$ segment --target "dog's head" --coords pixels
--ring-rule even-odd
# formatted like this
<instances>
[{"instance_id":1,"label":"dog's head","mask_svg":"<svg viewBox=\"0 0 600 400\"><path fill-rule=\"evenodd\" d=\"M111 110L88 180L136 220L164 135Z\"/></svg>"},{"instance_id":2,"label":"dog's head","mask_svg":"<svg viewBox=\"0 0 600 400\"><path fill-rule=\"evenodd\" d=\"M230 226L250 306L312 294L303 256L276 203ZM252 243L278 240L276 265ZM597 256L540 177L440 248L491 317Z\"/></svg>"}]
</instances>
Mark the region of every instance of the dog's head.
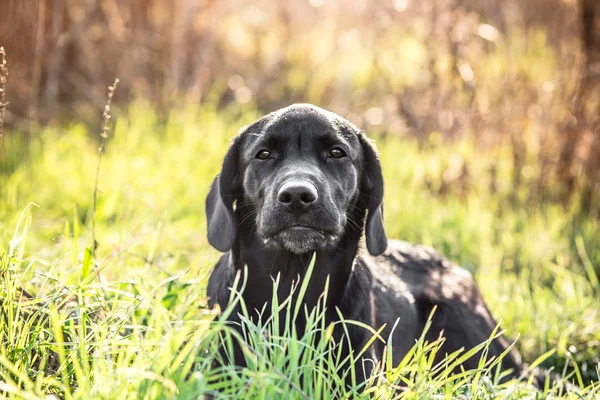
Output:
<instances>
[{"instance_id":1,"label":"dog's head","mask_svg":"<svg viewBox=\"0 0 600 400\"><path fill-rule=\"evenodd\" d=\"M255 225L257 235L267 244L298 254L305 253L336 245L350 225L356 226L363 222L351 220L356 210L367 212L365 236L369 252L374 255L380 255L387 247L382 214L383 178L375 146L354 125L337 115L312 105L298 104L270 113L244 129L234 140L224 160L221 173L215 178L206 200L206 207L209 242L217 249L224 252L232 249L240 224L249 221ZM234 206L241 212L234 212Z\"/></svg>"}]
</instances>

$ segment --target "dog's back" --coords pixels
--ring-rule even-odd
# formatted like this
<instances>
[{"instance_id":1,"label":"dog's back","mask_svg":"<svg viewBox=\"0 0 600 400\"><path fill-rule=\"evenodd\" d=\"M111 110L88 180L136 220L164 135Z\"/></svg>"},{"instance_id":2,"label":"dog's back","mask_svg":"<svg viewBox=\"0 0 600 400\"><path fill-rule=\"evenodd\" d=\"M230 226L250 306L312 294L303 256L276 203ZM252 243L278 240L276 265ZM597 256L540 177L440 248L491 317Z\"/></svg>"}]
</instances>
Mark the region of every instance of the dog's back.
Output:
<instances>
[{"instance_id":1,"label":"dog's back","mask_svg":"<svg viewBox=\"0 0 600 400\"><path fill-rule=\"evenodd\" d=\"M377 327L387 324L381 335L386 339L392 337L394 366L398 364L422 334L428 319L435 308L430 327L425 336L426 340L431 341L438 339L443 331L445 341L438 355L438 359L459 349L471 349L489 339L497 325L484 301L470 273L444 258L430 248L390 239L387 251L378 257L374 257L363 251L360 257L370 270L373 276L373 293L376 309L375 318ZM512 350L502 360L503 369L512 369L510 376L517 377L523 372L520 357L516 351ZM510 344L502 335L493 340L489 347L487 357L498 357L509 348ZM477 368L480 352L462 364L466 368ZM384 344L380 343L377 358L381 359ZM399 322L393 331L394 324L399 317Z\"/></svg>"}]
</instances>

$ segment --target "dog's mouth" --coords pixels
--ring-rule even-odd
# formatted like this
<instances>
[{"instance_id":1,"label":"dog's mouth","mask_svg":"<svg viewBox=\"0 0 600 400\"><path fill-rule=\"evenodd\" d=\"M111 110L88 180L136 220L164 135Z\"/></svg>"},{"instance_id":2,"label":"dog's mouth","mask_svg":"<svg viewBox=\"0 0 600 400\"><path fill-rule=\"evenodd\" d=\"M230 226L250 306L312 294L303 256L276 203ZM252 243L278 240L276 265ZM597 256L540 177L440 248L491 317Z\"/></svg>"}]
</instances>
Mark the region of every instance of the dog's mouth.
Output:
<instances>
[{"instance_id":1,"label":"dog's mouth","mask_svg":"<svg viewBox=\"0 0 600 400\"><path fill-rule=\"evenodd\" d=\"M320 249L336 241L339 236L331 231L319 229L302 225L291 225L280 230L276 233L263 239L266 244L281 247L295 254L301 254Z\"/></svg>"}]
</instances>

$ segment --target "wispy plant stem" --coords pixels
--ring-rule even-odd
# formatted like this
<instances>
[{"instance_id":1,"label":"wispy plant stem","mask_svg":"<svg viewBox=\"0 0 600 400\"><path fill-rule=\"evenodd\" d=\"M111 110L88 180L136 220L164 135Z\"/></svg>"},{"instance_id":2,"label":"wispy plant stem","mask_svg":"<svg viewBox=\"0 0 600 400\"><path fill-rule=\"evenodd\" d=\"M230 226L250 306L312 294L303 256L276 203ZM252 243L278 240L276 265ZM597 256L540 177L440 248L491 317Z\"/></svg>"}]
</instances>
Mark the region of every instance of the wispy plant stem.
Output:
<instances>
[{"instance_id":1,"label":"wispy plant stem","mask_svg":"<svg viewBox=\"0 0 600 400\"><path fill-rule=\"evenodd\" d=\"M112 86L109 86L108 91L107 103L106 103L103 114L103 123L100 135L101 139L98 149L98 159L96 171L93 195L92 233L92 259L96 262L96 249L97 247L95 223L97 207L97 199L99 175L101 164L103 154L105 150L105 142L108 136L108 131L109 129L108 124L111 117L111 105L113 96L119 82L119 78L116 78Z\"/></svg>"},{"instance_id":2,"label":"wispy plant stem","mask_svg":"<svg viewBox=\"0 0 600 400\"><path fill-rule=\"evenodd\" d=\"M3 147L4 129L5 110L7 105L6 101L6 89L9 72L7 66L6 55L4 47L0 47L0 151Z\"/></svg>"}]
</instances>

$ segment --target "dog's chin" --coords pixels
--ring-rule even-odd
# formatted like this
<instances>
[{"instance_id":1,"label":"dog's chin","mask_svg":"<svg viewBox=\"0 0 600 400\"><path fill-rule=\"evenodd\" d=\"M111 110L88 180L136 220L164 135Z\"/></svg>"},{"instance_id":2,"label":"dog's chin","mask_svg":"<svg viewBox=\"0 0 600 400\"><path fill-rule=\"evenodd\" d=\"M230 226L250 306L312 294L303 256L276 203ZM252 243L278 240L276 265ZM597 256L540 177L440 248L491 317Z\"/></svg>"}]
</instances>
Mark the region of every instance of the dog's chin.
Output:
<instances>
[{"instance_id":1,"label":"dog's chin","mask_svg":"<svg viewBox=\"0 0 600 400\"><path fill-rule=\"evenodd\" d=\"M281 230L273 236L263 240L268 244L283 249L295 254L302 254L319 250L324 248L333 243L337 240L337 236L306 227L295 226Z\"/></svg>"}]
</instances>

